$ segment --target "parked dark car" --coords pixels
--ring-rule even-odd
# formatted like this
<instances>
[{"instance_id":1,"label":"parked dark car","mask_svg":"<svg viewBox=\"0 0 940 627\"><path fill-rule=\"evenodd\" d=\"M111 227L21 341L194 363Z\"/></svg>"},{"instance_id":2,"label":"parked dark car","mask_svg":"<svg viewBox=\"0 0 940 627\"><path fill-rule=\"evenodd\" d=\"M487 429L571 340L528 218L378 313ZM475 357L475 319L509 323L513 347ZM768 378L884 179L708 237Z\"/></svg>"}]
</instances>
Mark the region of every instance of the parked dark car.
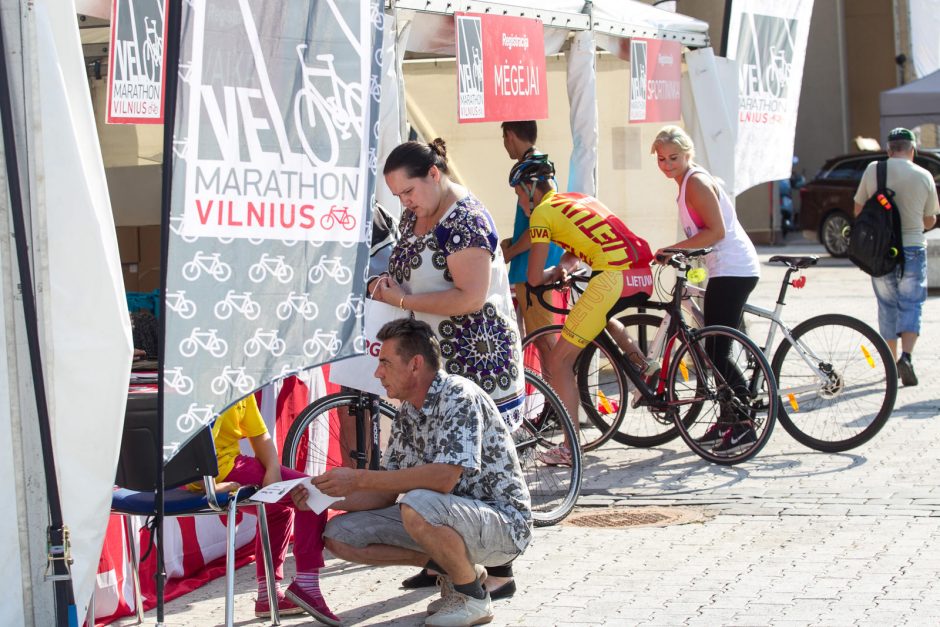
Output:
<instances>
[{"instance_id":1,"label":"parked dark car","mask_svg":"<svg viewBox=\"0 0 940 627\"><path fill-rule=\"evenodd\" d=\"M833 257L843 257L847 254L848 240L846 227L851 225L854 203L854 196L866 167L871 161L887 159L886 152L881 151L849 154L828 160L817 175L801 189L800 227L807 237L819 240ZM940 149L918 149L914 161L929 171L940 189Z\"/></svg>"}]
</instances>

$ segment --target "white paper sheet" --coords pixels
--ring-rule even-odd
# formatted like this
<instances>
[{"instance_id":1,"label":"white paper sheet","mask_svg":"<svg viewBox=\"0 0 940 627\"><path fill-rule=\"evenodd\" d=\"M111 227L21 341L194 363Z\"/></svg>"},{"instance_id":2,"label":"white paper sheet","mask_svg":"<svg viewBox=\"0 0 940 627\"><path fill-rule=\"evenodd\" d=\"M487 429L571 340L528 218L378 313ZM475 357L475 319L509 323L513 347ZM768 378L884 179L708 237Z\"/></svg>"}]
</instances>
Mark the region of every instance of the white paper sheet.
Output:
<instances>
[{"instance_id":1,"label":"white paper sheet","mask_svg":"<svg viewBox=\"0 0 940 627\"><path fill-rule=\"evenodd\" d=\"M332 497L323 493L310 482L308 476L270 484L254 494L250 500L266 503L274 503L279 501L297 485L303 482L307 482L305 486L308 492L307 505L317 514L321 513L333 503L343 499L339 497Z\"/></svg>"}]
</instances>

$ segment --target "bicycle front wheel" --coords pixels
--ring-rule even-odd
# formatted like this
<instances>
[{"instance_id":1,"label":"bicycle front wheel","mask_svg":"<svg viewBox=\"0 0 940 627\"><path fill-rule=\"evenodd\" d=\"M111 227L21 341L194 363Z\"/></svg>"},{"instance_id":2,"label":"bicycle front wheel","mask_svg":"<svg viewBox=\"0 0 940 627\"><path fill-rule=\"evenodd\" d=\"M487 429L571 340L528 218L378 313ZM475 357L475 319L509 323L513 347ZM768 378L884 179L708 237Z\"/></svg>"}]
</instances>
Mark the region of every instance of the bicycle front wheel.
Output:
<instances>
[{"instance_id":1,"label":"bicycle front wheel","mask_svg":"<svg viewBox=\"0 0 940 627\"><path fill-rule=\"evenodd\" d=\"M554 525L567 517L574 507L579 496L582 477L582 460L576 432L568 414L559 398L545 381L530 370L525 371L527 390L524 408L523 423L513 434L517 455L531 498L531 507L534 525L540 527ZM543 453L560 445L567 445L571 452L571 466L550 465L543 460Z\"/></svg>"},{"instance_id":2,"label":"bicycle front wheel","mask_svg":"<svg viewBox=\"0 0 940 627\"><path fill-rule=\"evenodd\" d=\"M308 475L315 476L335 467L364 468L369 467L377 470L379 457L378 443L374 441L373 434L369 433L371 396L354 392L340 392L320 398L300 412L292 424L286 437L282 453L282 464ZM382 417L393 419L397 410L386 401L378 400L378 407Z\"/></svg>"},{"instance_id":3,"label":"bicycle front wheel","mask_svg":"<svg viewBox=\"0 0 940 627\"><path fill-rule=\"evenodd\" d=\"M779 407L776 384L771 368L762 352L753 341L736 329L720 326L711 326L693 332L677 346L671 355L667 377L667 395L675 425L686 444L703 459L720 465L732 465L746 461L756 456L770 438ZM728 347L727 359L719 369L711 357L715 345Z\"/></svg>"},{"instance_id":4,"label":"bicycle front wheel","mask_svg":"<svg viewBox=\"0 0 940 627\"><path fill-rule=\"evenodd\" d=\"M886 423L894 407L898 387L896 366L888 345L874 329L857 319L839 314L829 314L811 318L798 325L791 333L795 345L785 339L774 354L772 367L777 380L781 404L779 418L783 427L801 444L821 452L841 452L860 446L876 435Z\"/></svg>"},{"instance_id":5,"label":"bicycle front wheel","mask_svg":"<svg viewBox=\"0 0 940 627\"><path fill-rule=\"evenodd\" d=\"M582 451L586 452L599 448L616 433L624 414L624 405L620 400L625 397L625 377L617 365L615 356L595 339L582 352L575 363L574 372L563 376L575 376L580 396L580 416L571 416L572 422L577 421L578 438ZM527 335L522 342L525 367L536 372L552 386L552 381L545 361L548 352L561 338L562 325L551 325L537 330Z\"/></svg>"}]
</instances>

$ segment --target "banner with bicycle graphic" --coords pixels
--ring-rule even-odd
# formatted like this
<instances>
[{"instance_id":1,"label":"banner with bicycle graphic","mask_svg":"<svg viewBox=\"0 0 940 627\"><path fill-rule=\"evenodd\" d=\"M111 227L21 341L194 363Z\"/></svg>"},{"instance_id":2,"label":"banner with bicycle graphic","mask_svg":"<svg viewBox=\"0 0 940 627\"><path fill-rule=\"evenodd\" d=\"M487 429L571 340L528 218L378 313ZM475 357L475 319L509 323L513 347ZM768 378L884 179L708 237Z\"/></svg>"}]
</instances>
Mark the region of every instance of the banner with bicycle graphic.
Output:
<instances>
[{"instance_id":1,"label":"banner with bicycle graphic","mask_svg":"<svg viewBox=\"0 0 940 627\"><path fill-rule=\"evenodd\" d=\"M492 14L479 14L455 12L455 40L457 52L458 98L458 119L460 123L544 119L548 118L548 102L543 25L538 19Z\"/></svg>"},{"instance_id":2,"label":"banner with bicycle graphic","mask_svg":"<svg viewBox=\"0 0 940 627\"><path fill-rule=\"evenodd\" d=\"M629 60L631 66L629 119L630 123L642 123L676 121L681 118L681 44L677 42L638 38L632 38L628 40L620 40L620 57Z\"/></svg>"},{"instance_id":3,"label":"banner with bicycle graphic","mask_svg":"<svg viewBox=\"0 0 940 627\"><path fill-rule=\"evenodd\" d=\"M165 459L169 459L188 438L233 402L273 380L316 366L362 353L362 301L376 169L377 124L383 17L379 0L193 0L183 4L178 93L173 144L173 185L170 212L165 307Z\"/></svg>"},{"instance_id":4,"label":"banner with bicycle graphic","mask_svg":"<svg viewBox=\"0 0 940 627\"><path fill-rule=\"evenodd\" d=\"M107 124L162 124L164 120L164 44L166 33L165 8L164 0L113 0L109 52Z\"/></svg>"},{"instance_id":5,"label":"banner with bicycle graphic","mask_svg":"<svg viewBox=\"0 0 940 627\"><path fill-rule=\"evenodd\" d=\"M734 193L738 194L759 183L790 178L795 129L813 0L733 0L728 35L727 57L737 62L739 97L735 159Z\"/></svg>"}]
</instances>

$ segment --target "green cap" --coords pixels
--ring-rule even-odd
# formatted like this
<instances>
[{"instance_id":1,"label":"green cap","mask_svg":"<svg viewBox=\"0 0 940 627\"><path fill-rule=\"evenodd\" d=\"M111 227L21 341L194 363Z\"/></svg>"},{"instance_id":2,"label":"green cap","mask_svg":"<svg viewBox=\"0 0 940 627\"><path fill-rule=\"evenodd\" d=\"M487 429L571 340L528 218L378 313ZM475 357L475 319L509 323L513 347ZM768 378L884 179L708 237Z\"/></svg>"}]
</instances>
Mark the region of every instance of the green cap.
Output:
<instances>
[{"instance_id":1,"label":"green cap","mask_svg":"<svg viewBox=\"0 0 940 627\"><path fill-rule=\"evenodd\" d=\"M913 133L908 128L898 127L889 132L887 140L889 141L905 140L913 142L916 141Z\"/></svg>"}]
</instances>

